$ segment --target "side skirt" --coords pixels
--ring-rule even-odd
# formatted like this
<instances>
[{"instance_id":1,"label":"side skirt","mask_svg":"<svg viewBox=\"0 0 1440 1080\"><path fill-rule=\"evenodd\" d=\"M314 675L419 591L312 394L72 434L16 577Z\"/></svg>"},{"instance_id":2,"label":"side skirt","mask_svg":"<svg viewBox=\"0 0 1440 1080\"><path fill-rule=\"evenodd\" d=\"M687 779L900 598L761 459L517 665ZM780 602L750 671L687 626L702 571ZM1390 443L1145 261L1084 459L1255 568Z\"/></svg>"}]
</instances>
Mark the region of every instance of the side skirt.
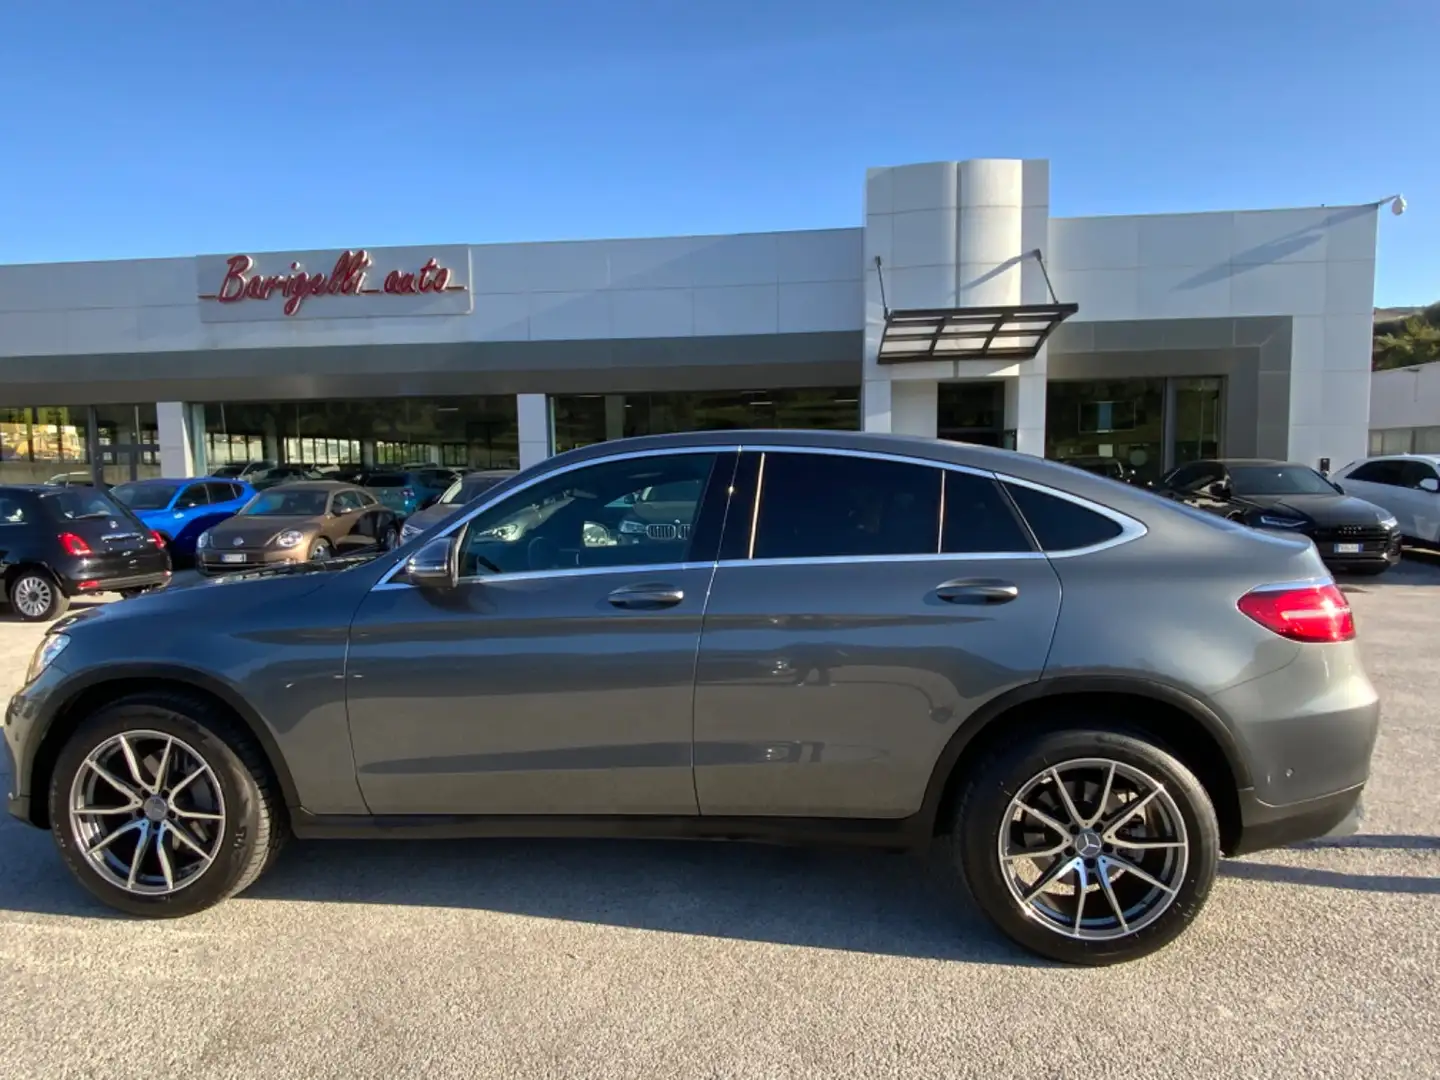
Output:
<instances>
[{"instance_id":1,"label":"side skirt","mask_svg":"<svg viewBox=\"0 0 1440 1080\"><path fill-rule=\"evenodd\" d=\"M794 846L864 848L906 852L924 851L932 838L920 815L899 819L857 819L622 815L606 816L394 815L317 815L301 810L291 812L294 835L303 839L359 839L544 838L733 840Z\"/></svg>"}]
</instances>

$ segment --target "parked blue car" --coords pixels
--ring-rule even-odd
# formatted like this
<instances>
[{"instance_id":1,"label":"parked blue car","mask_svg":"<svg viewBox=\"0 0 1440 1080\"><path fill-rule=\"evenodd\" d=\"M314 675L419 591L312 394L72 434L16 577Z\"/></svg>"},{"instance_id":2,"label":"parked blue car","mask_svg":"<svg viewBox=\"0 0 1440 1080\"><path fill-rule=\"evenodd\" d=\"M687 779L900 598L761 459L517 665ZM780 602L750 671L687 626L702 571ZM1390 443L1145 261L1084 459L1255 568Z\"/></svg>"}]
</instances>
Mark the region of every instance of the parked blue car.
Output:
<instances>
[{"instance_id":1,"label":"parked blue car","mask_svg":"<svg viewBox=\"0 0 1440 1080\"><path fill-rule=\"evenodd\" d=\"M388 469L378 468L362 475L357 483L368 490L376 499L402 519L426 507L439 498L458 477L452 470L434 467L415 469Z\"/></svg>"},{"instance_id":2,"label":"parked blue car","mask_svg":"<svg viewBox=\"0 0 1440 1080\"><path fill-rule=\"evenodd\" d=\"M141 522L161 535L172 554L194 555L198 538L205 530L237 513L257 492L247 483L231 478L202 477L185 479L151 479L116 485L109 493L138 516Z\"/></svg>"}]
</instances>

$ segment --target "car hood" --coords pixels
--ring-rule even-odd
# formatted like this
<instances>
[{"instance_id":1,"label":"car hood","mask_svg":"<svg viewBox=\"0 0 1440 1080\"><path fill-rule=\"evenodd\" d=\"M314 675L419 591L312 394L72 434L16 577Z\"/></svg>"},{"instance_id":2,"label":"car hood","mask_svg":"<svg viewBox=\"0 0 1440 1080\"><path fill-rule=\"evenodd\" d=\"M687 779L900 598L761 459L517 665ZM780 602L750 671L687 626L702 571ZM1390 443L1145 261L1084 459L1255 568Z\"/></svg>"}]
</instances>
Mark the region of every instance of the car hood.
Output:
<instances>
[{"instance_id":1,"label":"car hood","mask_svg":"<svg viewBox=\"0 0 1440 1080\"><path fill-rule=\"evenodd\" d=\"M424 531L448 519L464 508L464 504L451 503L447 504L436 504L412 514L406 519L405 524L418 530Z\"/></svg>"},{"instance_id":2,"label":"car hood","mask_svg":"<svg viewBox=\"0 0 1440 1080\"><path fill-rule=\"evenodd\" d=\"M300 516L251 516L237 515L213 527L210 531L212 547L237 547L256 548L263 547L279 532L293 529L309 534L319 533L322 519Z\"/></svg>"},{"instance_id":3,"label":"car hood","mask_svg":"<svg viewBox=\"0 0 1440 1080\"><path fill-rule=\"evenodd\" d=\"M1298 494L1271 496L1243 496L1244 500L1266 512L1272 511L1305 518L1321 526L1356 525L1376 525L1390 516L1385 510L1358 497L1336 494Z\"/></svg>"}]
</instances>

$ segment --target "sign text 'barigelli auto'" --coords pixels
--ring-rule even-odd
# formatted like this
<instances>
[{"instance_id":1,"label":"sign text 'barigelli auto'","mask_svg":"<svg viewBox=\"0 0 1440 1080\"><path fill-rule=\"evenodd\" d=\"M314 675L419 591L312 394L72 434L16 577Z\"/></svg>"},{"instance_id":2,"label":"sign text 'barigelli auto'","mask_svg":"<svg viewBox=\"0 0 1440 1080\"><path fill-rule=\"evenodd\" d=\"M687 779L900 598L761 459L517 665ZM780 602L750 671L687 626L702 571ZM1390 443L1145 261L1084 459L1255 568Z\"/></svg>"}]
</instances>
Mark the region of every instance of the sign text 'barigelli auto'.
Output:
<instances>
[{"instance_id":1,"label":"sign text 'barigelli auto'","mask_svg":"<svg viewBox=\"0 0 1440 1080\"><path fill-rule=\"evenodd\" d=\"M373 267L373 260L365 249L345 251L340 255L329 273L308 273L298 261L290 262L290 272L282 274L252 273L256 262L250 255L234 255L227 260L227 270L216 293L202 294L198 298L228 304L251 300L267 301L277 296L284 300L283 311L286 316L294 316L309 297L383 295L408 296L465 291L466 285L451 283L452 271L431 257L416 271L393 269L386 274L380 287L370 285L366 274Z\"/></svg>"}]
</instances>

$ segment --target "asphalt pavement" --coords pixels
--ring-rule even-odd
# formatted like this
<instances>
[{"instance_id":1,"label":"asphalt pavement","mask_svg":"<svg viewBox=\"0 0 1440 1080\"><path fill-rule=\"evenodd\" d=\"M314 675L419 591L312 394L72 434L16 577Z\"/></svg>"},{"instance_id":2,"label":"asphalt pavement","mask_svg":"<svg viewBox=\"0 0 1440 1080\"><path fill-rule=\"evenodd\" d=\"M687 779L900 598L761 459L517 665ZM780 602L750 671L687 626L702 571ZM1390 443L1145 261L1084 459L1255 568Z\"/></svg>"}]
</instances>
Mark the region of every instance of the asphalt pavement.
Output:
<instances>
[{"instance_id":1,"label":"asphalt pavement","mask_svg":"<svg viewBox=\"0 0 1440 1080\"><path fill-rule=\"evenodd\" d=\"M1433 660L1440 635L1440 563L1408 562L1382 579L1347 583L1369 669L1384 698L1384 721L1360 836L1227 862L1203 918L1171 948L1141 962L1102 970L1067 969L1035 960L1007 943L950 889L936 860L717 844L533 842L297 842L248 894L192 919L156 923L120 917L90 900L64 869L47 835L6 819L0 829L0 1077L636 1077L1333 1077L1440 1076L1440 673ZM0 691L17 685L39 632L0 615Z\"/></svg>"}]
</instances>

